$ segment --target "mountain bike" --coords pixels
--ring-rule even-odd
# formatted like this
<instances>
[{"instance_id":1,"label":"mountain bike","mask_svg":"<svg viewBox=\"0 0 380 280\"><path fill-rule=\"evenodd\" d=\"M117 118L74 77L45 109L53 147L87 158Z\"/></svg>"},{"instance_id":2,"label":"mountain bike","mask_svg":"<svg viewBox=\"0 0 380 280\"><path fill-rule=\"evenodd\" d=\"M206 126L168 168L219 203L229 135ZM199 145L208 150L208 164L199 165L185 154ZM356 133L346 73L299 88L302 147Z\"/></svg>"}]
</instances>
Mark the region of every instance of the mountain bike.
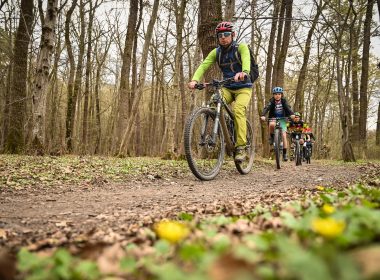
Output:
<instances>
[{"instance_id":1,"label":"mountain bike","mask_svg":"<svg viewBox=\"0 0 380 280\"><path fill-rule=\"evenodd\" d=\"M234 157L235 153L236 134L235 131L234 114L223 98L221 90L222 86L233 83L235 79L231 78L222 81L214 80L211 83L197 84L195 88L201 90L208 86L213 88L214 93L207 105L194 109L186 122L184 134L184 141L185 155L190 169L195 176L201 180L212 180L217 176L221 169L224 160L225 154ZM254 147L253 130L249 121L247 119L247 139L246 148L247 158L243 161L234 161L235 166L240 174L248 174L252 168L254 159Z\"/></svg>"},{"instance_id":2,"label":"mountain bike","mask_svg":"<svg viewBox=\"0 0 380 280\"><path fill-rule=\"evenodd\" d=\"M270 118L269 117L268 122L273 121L277 122L276 123L274 130L274 138L273 145L275 156L276 161L276 165L277 169L280 169L281 167L281 155L283 155L283 133L281 125L281 120L284 119L288 120L288 118L286 117L277 117L275 118Z\"/></svg>"}]
</instances>

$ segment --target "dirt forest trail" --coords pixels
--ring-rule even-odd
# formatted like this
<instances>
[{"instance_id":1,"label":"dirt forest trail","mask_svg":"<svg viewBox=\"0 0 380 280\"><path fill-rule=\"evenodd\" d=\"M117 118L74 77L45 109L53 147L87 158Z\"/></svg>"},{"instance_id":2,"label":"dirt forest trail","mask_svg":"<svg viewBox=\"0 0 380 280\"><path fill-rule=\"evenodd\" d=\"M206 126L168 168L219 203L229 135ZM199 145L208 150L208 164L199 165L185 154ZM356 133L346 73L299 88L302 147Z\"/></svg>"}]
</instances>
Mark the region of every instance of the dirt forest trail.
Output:
<instances>
[{"instance_id":1,"label":"dirt forest trail","mask_svg":"<svg viewBox=\"0 0 380 280\"><path fill-rule=\"evenodd\" d=\"M379 164L329 164L318 162L312 164L295 167L293 162L289 162L280 170L276 170L272 164L259 164L250 174L242 176L231 166L226 167L215 180L204 182L198 180L189 172L182 173L153 170L148 174L142 174L128 178L121 182L104 179L101 175L89 181L72 184L52 184L44 187L32 186L21 188L0 188L0 228L7 233L4 238L0 238L0 245L14 249L24 245L35 250L45 247L52 247L80 241L99 240L110 243L129 239L140 227L149 226L162 218L173 218L183 212L201 215L216 215L224 213L235 215L247 214L258 204L269 204L296 199L306 190L313 190L317 185L343 187L357 181L368 172L379 173Z\"/></svg>"}]
</instances>

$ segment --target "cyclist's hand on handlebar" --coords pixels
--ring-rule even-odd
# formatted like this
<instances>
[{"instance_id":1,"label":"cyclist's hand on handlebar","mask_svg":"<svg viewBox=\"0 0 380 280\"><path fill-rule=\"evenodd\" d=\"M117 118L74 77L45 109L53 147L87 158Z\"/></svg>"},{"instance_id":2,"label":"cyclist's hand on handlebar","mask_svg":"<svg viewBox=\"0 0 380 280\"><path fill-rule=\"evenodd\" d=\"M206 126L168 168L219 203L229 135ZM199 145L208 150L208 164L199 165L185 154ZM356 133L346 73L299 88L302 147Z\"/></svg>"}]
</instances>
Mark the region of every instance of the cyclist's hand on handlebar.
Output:
<instances>
[{"instance_id":1,"label":"cyclist's hand on handlebar","mask_svg":"<svg viewBox=\"0 0 380 280\"><path fill-rule=\"evenodd\" d=\"M266 118L265 116L261 116L260 118L263 122L264 120L265 122Z\"/></svg>"},{"instance_id":2,"label":"cyclist's hand on handlebar","mask_svg":"<svg viewBox=\"0 0 380 280\"><path fill-rule=\"evenodd\" d=\"M238 72L240 73L236 73L234 77L235 82L242 81L244 81L246 79L247 75L245 72Z\"/></svg>"},{"instance_id":3,"label":"cyclist's hand on handlebar","mask_svg":"<svg viewBox=\"0 0 380 280\"><path fill-rule=\"evenodd\" d=\"M196 81L192 81L188 83L188 88L191 89L195 89L195 86L199 83Z\"/></svg>"}]
</instances>

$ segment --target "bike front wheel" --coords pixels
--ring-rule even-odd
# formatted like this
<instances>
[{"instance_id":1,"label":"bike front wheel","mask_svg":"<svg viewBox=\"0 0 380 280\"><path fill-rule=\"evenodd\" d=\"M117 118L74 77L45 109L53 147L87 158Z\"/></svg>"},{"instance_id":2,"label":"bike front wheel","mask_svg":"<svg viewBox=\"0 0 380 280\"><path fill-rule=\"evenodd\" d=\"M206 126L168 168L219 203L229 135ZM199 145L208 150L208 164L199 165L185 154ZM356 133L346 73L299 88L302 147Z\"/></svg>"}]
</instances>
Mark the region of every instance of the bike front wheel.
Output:
<instances>
[{"instance_id":1,"label":"bike front wheel","mask_svg":"<svg viewBox=\"0 0 380 280\"><path fill-rule=\"evenodd\" d=\"M254 146L254 140L252 127L249 121L247 120L246 124L247 126L246 131L247 131L246 135L247 139L246 146L247 159L245 161L239 162L235 161L235 165L237 169L240 173L244 175L249 173L253 167L255 151Z\"/></svg>"},{"instance_id":2,"label":"bike front wheel","mask_svg":"<svg viewBox=\"0 0 380 280\"><path fill-rule=\"evenodd\" d=\"M296 141L295 152L295 160L296 166L301 165L302 165L301 153L301 149L299 141Z\"/></svg>"},{"instance_id":3,"label":"bike front wheel","mask_svg":"<svg viewBox=\"0 0 380 280\"><path fill-rule=\"evenodd\" d=\"M306 147L305 151L305 155L306 163L309 164L311 163L311 151L309 147Z\"/></svg>"},{"instance_id":4,"label":"bike front wheel","mask_svg":"<svg viewBox=\"0 0 380 280\"><path fill-rule=\"evenodd\" d=\"M216 134L213 132L215 125L216 111L206 107L201 107L194 111L187 121L184 133L184 141L185 155L190 169L197 178L201 180L211 180L215 178L221 169L224 157L224 140L223 133L219 124Z\"/></svg>"},{"instance_id":5,"label":"bike front wheel","mask_svg":"<svg viewBox=\"0 0 380 280\"><path fill-rule=\"evenodd\" d=\"M276 161L276 165L277 169L280 169L281 167L281 157L282 151L281 147L282 137L280 129L275 129L274 138L274 149Z\"/></svg>"}]
</instances>

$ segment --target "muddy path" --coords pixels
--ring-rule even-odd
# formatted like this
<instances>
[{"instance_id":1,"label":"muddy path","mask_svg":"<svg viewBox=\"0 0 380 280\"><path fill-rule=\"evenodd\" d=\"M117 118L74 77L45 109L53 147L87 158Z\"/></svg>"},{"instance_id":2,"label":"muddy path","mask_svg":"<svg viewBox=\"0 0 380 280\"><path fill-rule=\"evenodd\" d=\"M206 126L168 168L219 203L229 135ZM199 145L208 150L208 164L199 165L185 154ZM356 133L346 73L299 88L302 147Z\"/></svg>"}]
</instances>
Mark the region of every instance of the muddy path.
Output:
<instances>
[{"instance_id":1,"label":"muddy path","mask_svg":"<svg viewBox=\"0 0 380 280\"><path fill-rule=\"evenodd\" d=\"M41 187L31 186L19 189L11 188L0 188L0 245L14 250L22 246L28 246L31 250L64 245L69 243L96 240L104 242L113 242L127 240L143 227L150 226L155 222L163 218L172 218L183 212L201 215L216 215L220 214L237 215L247 213L258 204L269 205L284 201L295 199L307 191L311 191L319 185L325 186L344 187L359 180L367 175L378 176L380 165L370 163L358 165L350 164L329 164L318 162L312 164L295 167L293 162L289 162L280 170L275 170L272 164L259 164L249 175L241 176L230 166L222 172L215 180L206 182L199 181L189 172L179 175L175 172L144 174L128 178L122 182L115 182L98 177L88 181L75 184L59 184Z\"/></svg>"}]
</instances>

